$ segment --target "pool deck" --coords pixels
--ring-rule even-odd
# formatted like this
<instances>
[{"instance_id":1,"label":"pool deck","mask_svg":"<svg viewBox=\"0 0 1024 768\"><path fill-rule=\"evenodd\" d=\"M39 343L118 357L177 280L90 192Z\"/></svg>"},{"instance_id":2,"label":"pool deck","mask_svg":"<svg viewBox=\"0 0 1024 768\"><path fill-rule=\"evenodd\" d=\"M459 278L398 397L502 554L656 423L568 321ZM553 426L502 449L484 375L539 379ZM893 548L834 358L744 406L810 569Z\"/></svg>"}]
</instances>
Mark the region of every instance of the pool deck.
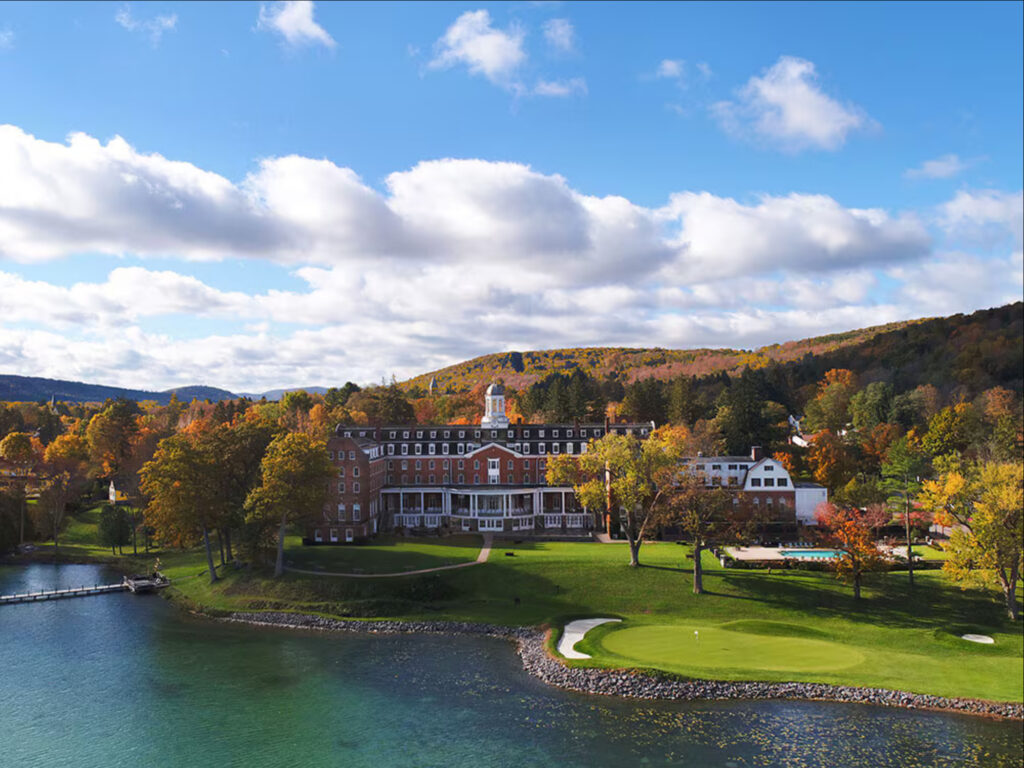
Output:
<instances>
[{"instance_id":1,"label":"pool deck","mask_svg":"<svg viewBox=\"0 0 1024 768\"><path fill-rule=\"evenodd\" d=\"M822 557L813 558L794 555L787 556L785 553L808 551L821 551L821 548L809 547L776 547L751 546L747 547L727 547L723 550L735 559L741 561L760 562L783 561L787 559L816 560L825 560L830 558Z\"/></svg>"}]
</instances>

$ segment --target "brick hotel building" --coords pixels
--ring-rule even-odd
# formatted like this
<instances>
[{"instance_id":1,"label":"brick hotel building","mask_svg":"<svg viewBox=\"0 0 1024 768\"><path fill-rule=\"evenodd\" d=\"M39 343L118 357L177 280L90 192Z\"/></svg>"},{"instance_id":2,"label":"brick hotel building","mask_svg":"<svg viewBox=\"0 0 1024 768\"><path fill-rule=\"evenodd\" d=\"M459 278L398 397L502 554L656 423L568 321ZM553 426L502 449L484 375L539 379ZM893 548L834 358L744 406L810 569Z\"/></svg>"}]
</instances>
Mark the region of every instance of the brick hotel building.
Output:
<instances>
[{"instance_id":1,"label":"brick hotel building","mask_svg":"<svg viewBox=\"0 0 1024 768\"><path fill-rule=\"evenodd\" d=\"M646 438L654 430L654 423L592 424L511 424L505 414L504 388L494 383L485 392L485 413L479 425L412 425L365 427L339 425L328 443L329 456L336 470L322 518L310 526L305 539L311 543L343 543L368 538L379 531L402 527L436 530L558 536L586 536L598 523L593 515L579 505L571 487L550 486L545 482L546 462L550 456L583 454L589 441L611 432ZM697 457L687 460L693 471L703 472L709 485L721 485L741 491L753 502L771 508L782 516L813 523L813 507L824 498L824 488L810 484L794 484L782 464L760 456L756 448L749 457Z\"/></svg>"}]
</instances>

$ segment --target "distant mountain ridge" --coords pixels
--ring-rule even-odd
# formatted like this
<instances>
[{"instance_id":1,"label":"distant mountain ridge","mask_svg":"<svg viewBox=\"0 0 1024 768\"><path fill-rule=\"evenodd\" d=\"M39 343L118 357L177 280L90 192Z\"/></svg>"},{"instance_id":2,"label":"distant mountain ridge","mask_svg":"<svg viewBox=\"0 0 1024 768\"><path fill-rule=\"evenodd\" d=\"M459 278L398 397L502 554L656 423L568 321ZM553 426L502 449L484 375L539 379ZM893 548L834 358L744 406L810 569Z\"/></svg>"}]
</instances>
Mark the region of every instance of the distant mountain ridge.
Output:
<instances>
[{"instance_id":1,"label":"distant mountain ridge","mask_svg":"<svg viewBox=\"0 0 1024 768\"><path fill-rule=\"evenodd\" d=\"M180 387L158 392L56 379L0 374L0 400L11 402L17 401L30 402L48 400L52 397L59 401L70 402L101 402L109 398L121 397L138 401L152 400L162 404L169 402L172 394L177 393L179 399L186 402L196 399L233 399L238 397L227 390L206 386L192 386Z\"/></svg>"}]
</instances>

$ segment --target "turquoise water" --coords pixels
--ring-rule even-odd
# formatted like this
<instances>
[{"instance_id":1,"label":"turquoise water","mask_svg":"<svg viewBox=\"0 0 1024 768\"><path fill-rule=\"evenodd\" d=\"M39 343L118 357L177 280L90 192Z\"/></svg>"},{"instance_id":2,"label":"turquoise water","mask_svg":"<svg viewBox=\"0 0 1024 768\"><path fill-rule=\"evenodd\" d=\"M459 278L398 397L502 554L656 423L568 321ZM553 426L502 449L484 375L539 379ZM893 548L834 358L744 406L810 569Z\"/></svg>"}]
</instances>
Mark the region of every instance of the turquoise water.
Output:
<instances>
[{"instance_id":1,"label":"turquoise water","mask_svg":"<svg viewBox=\"0 0 1024 768\"><path fill-rule=\"evenodd\" d=\"M832 559L838 556L840 552L833 550L782 550L780 551L783 556L801 559Z\"/></svg>"},{"instance_id":2,"label":"turquoise water","mask_svg":"<svg viewBox=\"0 0 1024 768\"><path fill-rule=\"evenodd\" d=\"M811 702L655 703L573 694L549 688L524 673L509 644L483 638L336 636L227 625L185 617L157 596L114 595L0 607L0 766L148 767L243 766L247 768L341 766L348 768L556 766L596 768L627 766L758 766L871 768L941 766L1020 766L1023 756L1020 724L941 714ZM0 593L115 581L117 575L94 566L0 568Z\"/></svg>"}]
</instances>

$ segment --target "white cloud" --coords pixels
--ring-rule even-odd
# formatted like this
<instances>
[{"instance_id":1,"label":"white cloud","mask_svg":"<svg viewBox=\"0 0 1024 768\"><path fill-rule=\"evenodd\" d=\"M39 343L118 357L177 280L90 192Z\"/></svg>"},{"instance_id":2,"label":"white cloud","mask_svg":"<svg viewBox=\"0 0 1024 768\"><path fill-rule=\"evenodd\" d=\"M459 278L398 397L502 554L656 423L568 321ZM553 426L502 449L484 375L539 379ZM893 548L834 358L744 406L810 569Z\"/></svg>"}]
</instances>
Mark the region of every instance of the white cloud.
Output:
<instances>
[{"instance_id":1,"label":"white cloud","mask_svg":"<svg viewBox=\"0 0 1024 768\"><path fill-rule=\"evenodd\" d=\"M310 0L287 0L260 6L257 25L258 29L271 30L281 35L289 46L322 45L328 48L335 48L336 42L328 32L314 20L314 3Z\"/></svg>"},{"instance_id":2,"label":"white cloud","mask_svg":"<svg viewBox=\"0 0 1024 768\"><path fill-rule=\"evenodd\" d=\"M176 30L177 14L158 15L148 19L141 20L135 19L131 12L130 6L126 4L115 13L115 21L127 31L138 31L148 36L152 45L155 46L159 44L164 33Z\"/></svg>"},{"instance_id":3,"label":"white cloud","mask_svg":"<svg viewBox=\"0 0 1024 768\"><path fill-rule=\"evenodd\" d=\"M575 49L575 29L569 20L562 18L548 19L542 26L543 34L549 46L557 52L570 53Z\"/></svg>"},{"instance_id":4,"label":"white cloud","mask_svg":"<svg viewBox=\"0 0 1024 768\"><path fill-rule=\"evenodd\" d=\"M246 390L412 374L489 351L582 345L749 346L918 316L996 304L1020 290L1020 251L1005 257L931 256L932 240L921 221L909 213L850 208L825 195L790 194L740 201L704 192L677 192L660 208L640 206L621 196L589 196L562 178L516 163L442 158L387 175L381 191L366 185L353 170L319 159L291 156L266 158L238 183L185 162L140 152L118 137L105 144L78 133L65 144L44 142L8 125L0 128L0 258L38 260L91 252L119 254L124 264L105 276L67 286L22 277L12 265L0 269L0 367L7 371L153 388L199 382ZM287 265L300 287L248 291L218 288L190 274L187 260L177 269L147 269L148 255L269 261ZM987 191L961 193L934 213L941 232L955 238L979 228L1020 234L1021 195ZM187 333L170 332L181 317L188 318Z\"/></svg>"},{"instance_id":5,"label":"white cloud","mask_svg":"<svg viewBox=\"0 0 1024 768\"><path fill-rule=\"evenodd\" d=\"M538 81L534 88L533 93L540 96L562 97L566 97L576 93L587 94L587 87L585 79L580 77L575 77L569 79L552 81L542 80Z\"/></svg>"},{"instance_id":6,"label":"white cloud","mask_svg":"<svg viewBox=\"0 0 1024 768\"><path fill-rule=\"evenodd\" d=\"M1013 248L1020 252L1024 235L1024 192L1009 193L996 190L984 190L973 192L962 190L950 201L939 207L939 220L941 225L951 237L962 239L972 243L996 244L1008 237L1012 239Z\"/></svg>"},{"instance_id":7,"label":"white cloud","mask_svg":"<svg viewBox=\"0 0 1024 768\"><path fill-rule=\"evenodd\" d=\"M660 63L656 71L656 77L663 78L680 80L684 77L685 71L685 62L680 59L663 59Z\"/></svg>"},{"instance_id":8,"label":"white cloud","mask_svg":"<svg viewBox=\"0 0 1024 768\"><path fill-rule=\"evenodd\" d=\"M753 76L738 93L737 102L723 101L713 105L712 112L727 131L739 135L753 134L788 151L808 149L836 150L842 145L850 132L873 124L863 110L854 105L840 103L823 92L818 84L815 67L812 62L791 56L783 56L760 76Z\"/></svg>"},{"instance_id":9,"label":"white cloud","mask_svg":"<svg viewBox=\"0 0 1024 768\"><path fill-rule=\"evenodd\" d=\"M429 65L434 68L447 68L459 64L465 65L472 74L479 74L496 84L506 87L514 87L513 75L527 57L523 45L525 33L516 24L505 30L492 28L490 14L485 10L463 12L435 44L435 57Z\"/></svg>"},{"instance_id":10,"label":"white cloud","mask_svg":"<svg viewBox=\"0 0 1024 768\"><path fill-rule=\"evenodd\" d=\"M710 79L713 75L712 69L708 63L701 61L696 64L696 67L701 76L706 80Z\"/></svg>"},{"instance_id":11,"label":"white cloud","mask_svg":"<svg viewBox=\"0 0 1024 768\"><path fill-rule=\"evenodd\" d=\"M955 154L947 154L935 159L924 161L920 167L906 170L904 174L907 178L925 178L936 179L953 177L969 167L969 163L963 161Z\"/></svg>"},{"instance_id":12,"label":"white cloud","mask_svg":"<svg viewBox=\"0 0 1024 768\"><path fill-rule=\"evenodd\" d=\"M9 26L0 27L0 50L8 50L14 48L15 33Z\"/></svg>"}]
</instances>

